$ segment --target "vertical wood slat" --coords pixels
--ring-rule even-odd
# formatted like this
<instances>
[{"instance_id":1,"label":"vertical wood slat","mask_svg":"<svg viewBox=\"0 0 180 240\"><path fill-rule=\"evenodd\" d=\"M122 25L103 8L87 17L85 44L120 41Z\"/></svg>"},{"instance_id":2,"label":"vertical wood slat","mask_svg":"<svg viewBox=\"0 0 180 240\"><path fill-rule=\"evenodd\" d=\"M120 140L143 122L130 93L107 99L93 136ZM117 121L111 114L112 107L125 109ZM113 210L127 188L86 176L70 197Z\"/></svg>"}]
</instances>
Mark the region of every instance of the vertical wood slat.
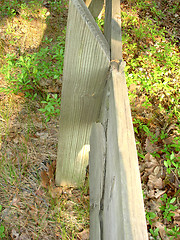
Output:
<instances>
[{"instance_id":1,"label":"vertical wood slat","mask_svg":"<svg viewBox=\"0 0 180 240\"><path fill-rule=\"evenodd\" d=\"M105 15L104 30L104 35L108 42L111 49L111 28L112 12L112 0L106 0L105 7Z\"/></svg>"},{"instance_id":2,"label":"vertical wood slat","mask_svg":"<svg viewBox=\"0 0 180 240\"><path fill-rule=\"evenodd\" d=\"M121 19L120 4L120 0L112 0L112 12L111 29L111 60L122 60L122 45L121 28Z\"/></svg>"},{"instance_id":3,"label":"vertical wood slat","mask_svg":"<svg viewBox=\"0 0 180 240\"><path fill-rule=\"evenodd\" d=\"M107 40L110 46L111 56L111 60L114 60L118 61L122 60L122 45L121 26L121 21L120 4L120 0L106 0L105 19L104 33Z\"/></svg>"},{"instance_id":4,"label":"vertical wood slat","mask_svg":"<svg viewBox=\"0 0 180 240\"><path fill-rule=\"evenodd\" d=\"M110 62L109 55L109 47L107 42L94 20L86 6L82 0L70 0L69 9L66 38L66 43L64 65L63 81L61 107L59 137L58 152L56 174L56 184L61 185L81 186L84 182L86 167L88 164L88 155L90 134L92 123L96 121L98 117L100 109L103 91L105 84Z\"/></svg>"},{"instance_id":5,"label":"vertical wood slat","mask_svg":"<svg viewBox=\"0 0 180 240\"><path fill-rule=\"evenodd\" d=\"M103 196L104 180L105 159L106 151L106 138L103 126L101 123L93 123L90 141L91 150L90 152L89 171L90 193L90 239L98 240L101 239L101 230L102 226L101 225L102 221L100 221L101 205L101 200Z\"/></svg>"}]
</instances>

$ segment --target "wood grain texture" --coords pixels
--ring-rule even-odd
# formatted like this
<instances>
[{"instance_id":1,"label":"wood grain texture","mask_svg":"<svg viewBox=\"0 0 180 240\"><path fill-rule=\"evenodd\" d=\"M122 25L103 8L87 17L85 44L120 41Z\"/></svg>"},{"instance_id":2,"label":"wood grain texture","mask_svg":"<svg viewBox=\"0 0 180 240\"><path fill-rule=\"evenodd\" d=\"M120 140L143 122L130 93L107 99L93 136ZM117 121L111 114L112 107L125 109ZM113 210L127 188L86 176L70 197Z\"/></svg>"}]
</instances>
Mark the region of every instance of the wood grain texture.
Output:
<instances>
[{"instance_id":1,"label":"wood grain texture","mask_svg":"<svg viewBox=\"0 0 180 240\"><path fill-rule=\"evenodd\" d=\"M127 87L126 85L124 72L120 69L119 73L115 68L112 72L112 80L110 84L110 91L109 110L107 134L107 154L105 187L104 206L104 239L123 239L144 240L148 239L142 192L136 147L129 103Z\"/></svg>"},{"instance_id":2,"label":"wood grain texture","mask_svg":"<svg viewBox=\"0 0 180 240\"><path fill-rule=\"evenodd\" d=\"M106 0L105 19L104 34L110 46L111 56L111 60L115 60L118 61L122 60L122 45L121 26L121 19L120 4L120 0Z\"/></svg>"},{"instance_id":3,"label":"wood grain texture","mask_svg":"<svg viewBox=\"0 0 180 240\"><path fill-rule=\"evenodd\" d=\"M88 157L90 133L92 124L97 120L99 114L102 98L103 90L106 83L110 60L109 53L109 47L107 42L94 20L86 6L82 0L70 0L67 28L64 66L63 81L61 107L59 137L56 176L56 184L61 185L81 186L84 180L86 168L88 164Z\"/></svg>"},{"instance_id":4,"label":"wood grain texture","mask_svg":"<svg viewBox=\"0 0 180 240\"><path fill-rule=\"evenodd\" d=\"M122 240L148 240L143 200L142 193L136 148L130 109L127 89L123 70L124 66L118 70L114 68L112 74L108 82L101 110L100 119L101 124L95 126L92 132L91 138L90 165L95 166L90 168L90 189L93 188L90 192L90 199L97 199L93 201L90 201L91 205L90 212L90 222L93 222L92 218L96 219L95 220L92 231L90 230L91 239L102 240ZM103 144L105 140L106 145L105 148L100 145ZM95 231L94 229L94 224L98 225ZM93 206L94 201L96 204L93 210ZM97 193L97 189L99 189L99 196ZM104 164L104 168L99 167ZM102 173L104 173L104 177L103 179ZM100 235L92 235L98 233ZM102 129L103 125L104 132Z\"/></svg>"},{"instance_id":5,"label":"wood grain texture","mask_svg":"<svg viewBox=\"0 0 180 240\"><path fill-rule=\"evenodd\" d=\"M111 28L112 12L112 0L106 0L105 7L105 15L104 30L104 35L108 42L110 47L111 47Z\"/></svg>"},{"instance_id":6,"label":"wood grain texture","mask_svg":"<svg viewBox=\"0 0 180 240\"><path fill-rule=\"evenodd\" d=\"M93 124L90 141L91 150L90 152L89 171L90 191L90 239L101 239L101 225L102 221L100 220L101 214L100 216L101 210L101 200L103 196L104 183L104 179L106 148L106 139L104 129L101 123L96 123L94 124Z\"/></svg>"},{"instance_id":7,"label":"wood grain texture","mask_svg":"<svg viewBox=\"0 0 180 240\"><path fill-rule=\"evenodd\" d=\"M111 28L111 60L122 60L122 45L121 28L121 19L120 4L120 0L112 0L112 11Z\"/></svg>"}]
</instances>

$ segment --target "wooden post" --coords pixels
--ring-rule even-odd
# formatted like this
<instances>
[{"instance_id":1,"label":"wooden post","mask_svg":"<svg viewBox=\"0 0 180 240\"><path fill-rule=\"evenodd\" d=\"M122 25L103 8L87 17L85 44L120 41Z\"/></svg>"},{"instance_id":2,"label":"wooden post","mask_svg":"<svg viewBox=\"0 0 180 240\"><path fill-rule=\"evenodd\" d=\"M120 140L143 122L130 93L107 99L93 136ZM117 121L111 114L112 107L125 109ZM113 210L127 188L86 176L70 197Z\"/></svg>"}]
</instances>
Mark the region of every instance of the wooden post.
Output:
<instances>
[{"instance_id":1,"label":"wooden post","mask_svg":"<svg viewBox=\"0 0 180 240\"><path fill-rule=\"evenodd\" d=\"M86 6L82 0L70 0L66 38L64 66L63 81L61 107L58 152L56 175L56 184L61 185L78 186L82 186L85 178L86 168L88 164L89 142L92 123L97 121L99 115L104 88L107 80L107 75L109 68L110 61L109 52L109 47L107 42L94 20Z\"/></svg>"},{"instance_id":2,"label":"wooden post","mask_svg":"<svg viewBox=\"0 0 180 240\"><path fill-rule=\"evenodd\" d=\"M120 4L120 0L106 0L105 16L105 20L104 33L107 40L110 46L111 50L111 60L121 61L122 59L122 44L121 27L121 23Z\"/></svg>"}]
</instances>

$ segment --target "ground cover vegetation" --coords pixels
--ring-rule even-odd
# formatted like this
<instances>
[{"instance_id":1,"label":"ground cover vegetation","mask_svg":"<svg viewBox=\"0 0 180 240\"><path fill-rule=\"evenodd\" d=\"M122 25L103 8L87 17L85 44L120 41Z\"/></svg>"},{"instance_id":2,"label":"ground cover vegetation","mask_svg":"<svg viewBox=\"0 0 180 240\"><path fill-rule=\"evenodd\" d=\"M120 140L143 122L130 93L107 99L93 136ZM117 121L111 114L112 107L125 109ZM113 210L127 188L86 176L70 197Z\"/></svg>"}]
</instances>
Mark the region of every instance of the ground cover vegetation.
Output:
<instances>
[{"instance_id":1,"label":"ground cover vegetation","mask_svg":"<svg viewBox=\"0 0 180 240\"><path fill-rule=\"evenodd\" d=\"M87 185L82 189L64 189L56 187L54 183L54 175L57 145L58 117L60 110L60 96L62 80L63 63L67 9L66 1L15 1L1 1L0 44L0 128L1 140L0 191L0 238L13 239L88 239L89 215L89 199ZM148 229L150 239L178 239L180 223L179 200L179 179L180 171L179 164L180 141L179 116L179 56L179 40L180 34L178 20L180 14L178 2L172 0L146 1L140 0L136 1L121 1L123 57L126 62L126 75L137 146ZM103 32L103 13L97 20L98 24Z\"/></svg>"},{"instance_id":2,"label":"ground cover vegetation","mask_svg":"<svg viewBox=\"0 0 180 240\"><path fill-rule=\"evenodd\" d=\"M61 92L65 41L65 34L67 15L68 2L63 0L61 1L46 1L40 0L26 1L9 0L0 2L0 239L73 239L88 239L89 217L89 206L88 185L81 189L55 187L54 179L57 147L57 141L59 121Z\"/></svg>"},{"instance_id":3,"label":"ground cover vegetation","mask_svg":"<svg viewBox=\"0 0 180 240\"><path fill-rule=\"evenodd\" d=\"M134 128L139 159L140 168L148 230L150 239L179 239L180 235L180 213L179 209L180 183L180 118L180 91L180 73L179 69L180 63L179 43L180 31L179 25L180 9L179 1L164 0L158 1L140 1L123 1L121 5L122 24L123 57L126 62L126 78L129 91L129 96L131 105Z\"/></svg>"}]
</instances>

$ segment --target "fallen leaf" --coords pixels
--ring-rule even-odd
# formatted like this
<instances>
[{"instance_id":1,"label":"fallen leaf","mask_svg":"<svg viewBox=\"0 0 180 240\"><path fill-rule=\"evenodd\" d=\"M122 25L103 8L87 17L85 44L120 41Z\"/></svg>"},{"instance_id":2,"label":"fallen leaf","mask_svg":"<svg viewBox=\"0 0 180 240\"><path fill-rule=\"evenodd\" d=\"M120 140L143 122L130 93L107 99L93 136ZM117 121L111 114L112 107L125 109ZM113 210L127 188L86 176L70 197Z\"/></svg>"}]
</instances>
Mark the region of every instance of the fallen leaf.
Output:
<instances>
[{"instance_id":1,"label":"fallen leaf","mask_svg":"<svg viewBox=\"0 0 180 240\"><path fill-rule=\"evenodd\" d=\"M178 209L172 213L176 214L173 216L174 221L174 224L179 226L180 228L180 209Z\"/></svg>"},{"instance_id":2,"label":"fallen leaf","mask_svg":"<svg viewBox=\"0 0 180 240\"><path fill-rule=\"evenodd\" d=\"M14 240L19 240L19 232L18 234L14 228L13 228L11 232L11 238Z\"/></svg>"},{"instance_id":3,"label":"fallen leaf","mask_svg":"<svg viewBox=\"0 0 180 240\"><path fill-rule=\"evenodd\" d=\"M132 92L136 90L137 86L135 83L132 83L129 88L129 91Z\"/></svg>"},{"instance_id":4,"label":"fallen leaf","mask_svg":"<svg viewBox=\"0 0 180 240\"><path fill-rule=\"evenodd\" d=\"M163 142L168 145L172 143L174 139L174 137L172 136L170 137L169 137L165 139L163 139Z\"/></svg>"},{"instance_id":5,"label":"fallen leaf","mask_svg":"<svg viewBox=\"0 0 180 240\"><path fill-rule=\"evenodd\" d=\"M159 164L157 160L149 153L148 152L145 156L144 160L145 162L145 171L149 174L153 173L154 169L158 166L159 166Z\"/></svg>"},{"instance_id":6,"label":"fallen leaf","mask_svg":"<svg viewBox=\"0 0 180 240\"><path fill-rule=\"evenodd\" d=\"M163 187L163 182L161 178L157 178L157 177L151 174L149 177L149 179L147 184L148 186L151 190L155 188L160 189L164 188Z\"/></svg>"},{"instance_id":7,"label":"fallen leaf","mask_svg":"<svg viewBox=\"0 0 180 240\"><path fill-rule=\"evenodd\" d=\"M41 140L44 140L48 138L48 133L46 132L36 132L36 136L40 137Z\"/></svg>"},{"instance_id":8,"label":"fallen leaf","mask_svg":"<svg viewBox=\"0 0 180 240\"><path fill-rule=\"evenodd\" d=\"M80 233L78 235L78 239L81 240L89 240L89 229L85 229Z\"/></svg>"},{"instance_id":9,"label":"fallen leaf","mask_svg":"<svg viewBox=\"0 0 180 240\"><path fill-rule=\"evenodd\" d=\"M49 182L50 180L48 175L46 171L44 170L42 171L41 172L41 182L43 187L47 188L49 186Z\"/></svg>"},{"instance_id":10,"label":"fallen leaf","mask_svg":"<svg viewBox=\"0 0 180 240\"><path fill-rule=\"evenodd\" d=\"M167 190L162 190L164 191L157 189L156 189L154 197L157 199L158 198L164 194Z\"/></svg>"},{"instance_id":11,"label":"fallen leaf","mask_svg":"<svg viewBox=\"0 0 180 240\"><path fill-rule=\"evenodd\" d=\"M145 149L148 153L152 153L157 152L159 151L159 147L155 144L154 145L151 141L151 139L152 138L148 137L146 139L145 145Z\"/></svg>"},{"instance_id":12,"label":"fallen leaf","mask_svg":"<svg viewBox=\"0 0 180 240\"><path fill-rule=\"evenodd\" d=\"M47 165L48 169L48 174L50 181L54 181L55 173L55 163L54 162L56 161L54 161L49 165L50 164Z\"/></svg>"},{"instance_id":13,"label":"fallen leaf","mask_svg":"<svg viewBox=\"0 0 180 240\"><path fill-rule=\"evenodd\" d=\"M50 193L52 197L53 198L60 197L61 196L63 192L62 187L50 187Z\"/></svg>"},{"instance_id":14,"label":"fallen leaf","mask_svg":"<svg viewBox=\"0 0 180 240\"><path fill-rule=\"evenodd\" d=\"M24 93L20 92L16 95L17 98L21 98L24 97Z\"/></svg>"},{"instance_id":15,"label":"fallen leaf","mask_svg":"<svg viewBox=\"0 0 180 240\"><path fill-rule=\"evenodd\" d=\"M154 198L155 196L155 190L153 189L151 190L147 193L147 197L150 198Z\"/></svg>"},{"instance_id":16,"label":"fallen leaf","mask_svg":"<svg viewBox=\"0 0 180 240\"><path fill-rule=\"evenodd\" d=\"M18 204L20 200L19 196L15 195L15 196L12 201L12 205L16 207L20 208L20 206Z\"/></svg>"},{"instance_id":17,"label":"fallen leaf","mask_svg":"<svg viewBox=\"0 0 180 240\"><path fill-rule=\"evenodd\" d=\"M175 125L174 123L170 125L166 131L168 134L171 130L175 130L176 128L176 123Z\"/></svg>"}]
</instances>

